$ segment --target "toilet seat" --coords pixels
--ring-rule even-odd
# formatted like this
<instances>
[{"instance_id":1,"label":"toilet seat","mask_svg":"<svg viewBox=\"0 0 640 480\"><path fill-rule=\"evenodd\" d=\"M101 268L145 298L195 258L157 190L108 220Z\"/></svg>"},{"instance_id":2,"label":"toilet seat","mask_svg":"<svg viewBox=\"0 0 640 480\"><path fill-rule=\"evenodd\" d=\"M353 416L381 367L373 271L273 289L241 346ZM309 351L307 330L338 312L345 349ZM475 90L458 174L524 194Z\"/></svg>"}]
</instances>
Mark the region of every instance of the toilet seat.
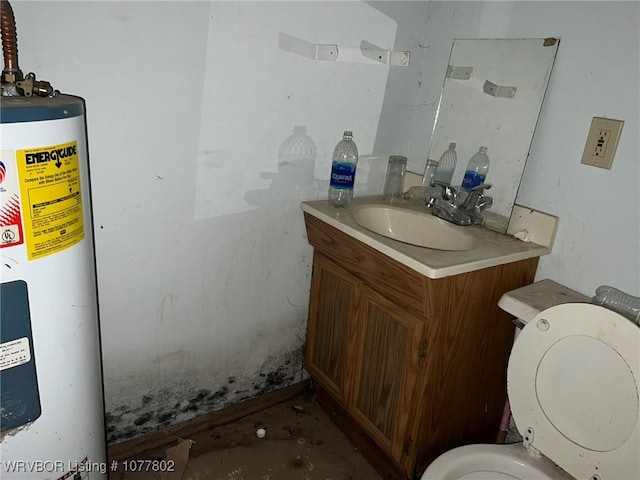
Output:
<instances>
[{"instance_id":1,"label":"toilet seat","mask_svg":"<svg viewBox=\"0 0 640 480\"><path fill-rule=\"evenodd\" d=\"M640 461L637 456L640 449L640 328L625 318L600 306L585 304L565 304L552 307L535 316L525 327L516 340L510 357L508 373L508 390L513 417L524 438L524 445L545 455L574 477L580 479L611 479L640 478Z\"/></svg>"},{"instance_id":2,"label":"toilet seat","mask_svg":"<svg viewBox=\"0 0 640 480\"><path fill-rule=\"evenodd\" d=\"M478 444L462 446L446 452L433 461L420 480L552 480L575 480L546 457L534 455L529 452L519 443L506 445L499 444Z\"/></svg>"}]
</instances>

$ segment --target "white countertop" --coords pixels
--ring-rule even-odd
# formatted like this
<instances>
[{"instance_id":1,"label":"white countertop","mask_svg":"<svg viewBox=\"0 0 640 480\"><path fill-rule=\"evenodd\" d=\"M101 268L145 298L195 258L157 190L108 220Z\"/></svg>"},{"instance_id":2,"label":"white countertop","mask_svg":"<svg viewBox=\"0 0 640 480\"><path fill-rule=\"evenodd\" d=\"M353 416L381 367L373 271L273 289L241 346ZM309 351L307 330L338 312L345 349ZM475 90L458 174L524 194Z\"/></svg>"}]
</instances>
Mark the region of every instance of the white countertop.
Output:
<instances>
[{"instance_id":1,"label":"white countertop","mask_svg":"<svg viewBox=\"0 0 640 480\"><path fill-rule=\"evenodd\" d=\"M348 210L331 208L326 200L302 202L302 210L342 232L347 234L421 274L434 279L450 276L549 254L549 248L533 243L527 243L510 236L497 233L478 226L459 227L477 237L478 246L468 251L445 251L415 246L387 238L357 225L351 217ZM377 199L354 199L354 204L365 202L370 203ZM407 204L407 208L416 208Z\"/></svg>"}]
</instances>

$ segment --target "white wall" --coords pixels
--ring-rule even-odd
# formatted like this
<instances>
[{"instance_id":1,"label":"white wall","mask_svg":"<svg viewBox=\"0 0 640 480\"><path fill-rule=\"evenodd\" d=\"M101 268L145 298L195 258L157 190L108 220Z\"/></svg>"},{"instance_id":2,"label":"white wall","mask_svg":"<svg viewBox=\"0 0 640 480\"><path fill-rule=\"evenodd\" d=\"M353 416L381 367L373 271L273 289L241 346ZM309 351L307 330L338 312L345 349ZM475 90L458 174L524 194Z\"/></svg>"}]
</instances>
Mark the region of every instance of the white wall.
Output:
<instances>
[{"instance_id":1,"label":"white wall","mask_svg":"<svg viewBox=\"0 0 640 480\"><path fill-rule=\"evenodd\" d=\"M552 278L588 295L593 295L596 287L602 284L613 285L635 295L640 295L640 95L640 27L638 2L587 2L578 6L574 2L548 3L544 13L534 4L515 5L509 32L526 35L541 34L545 28L554 30L562 39L546 102L533 143L517 200L521 204L557 215L560 219L560 226L552 254L542 259L536 278ZM611 172L580 164L588 130L593 116L599 116L625 120L625 125ZM545 27L534 27L532 19L545 20Z\"/></svg>"},{"instance_id":2,"label":"white wall","mask_svg":"<svg viewBox=\"0 0 640 480\"><path fill-rule=\"evenodd\" d=\"M350 48L370 44L383 48L415 50L425 31L426 4L386 3L228 2L14 2L21 67L51 81L55 87L86 98L94 212L109 441L115 442L210 411L303 379L302 361L311 268L311 249L307 244L299 201L326 196L331 152L345 129L353 129L362 158L357 181L361 195L369 184L380 189L388 152L406 148L410 118L405 111L415 98L415 90L393 89L391 106L386 99L390 66L317 62L282 50L278 44L283 33L311 43L333 43ZM303 126L316 148L315 154L300 154L285 142L296 126ZM384 130L394 141L375 147L382 109L402 119ZM420 62L416 60L410 67L392 72L396 83L414 86Z\"/></svg>"},{"instance_id":3,"label":"white wall","mask_svg":"<svg viewBox=\"0 0 640 480\"><path fill-rule=\"evenodd\" d=\"M377 188L389 153L407 154L414 165L425 159L452 38L477 38L558 36L562 41L517 202L560 216L560 228L553 253L541 260L538 278L550 277L587 294L603 282L640 294L638 34L638 3L586 2L447 2L427 4L420 2L228 2L14 2L21 67L87 100L109 438L117 441L177 422L302 379L301 358L307 309L311 251L306 242L298 201L325 196L331 151L345 128L353 129L362 157L358 175L360 192ZM278 48L281 32L309 42L357 47L367 43L413 53L410 68L315 62ZM627 121L611 172L579 165L591 116L607 116ZM280 150L296 125L305 126L316 147L315 157L282 156Z\"/></svg>"},{"instance_id":4,"label":"white wall","mask_svg":"<svg viewBox=\"0 0 640 480\"><path fill-rule=\"evenodd\" d=\"M575 2L500 1L496 2L430 2L427 24L427 48L425 75L431 75L432 81L423 82L419 97L425 115L416 124L410 142L411 148L423 149L424 139L421 131L432 128L438 94L443 76L429 70L429 66L437 65L437 73L446 67L452 38L526 38L559 37L561 42L516 202L558 216L560 221L553 252L541 259L536 279L551 278L588 295L593 295L595 288L602 284L614 285L634 295L640 295L640 191L639 147L640 23L638 2ZM580 164L581 158L591 120L594 115L625 120L625 125L611 172Z\"/></svg>"}]
</instances>

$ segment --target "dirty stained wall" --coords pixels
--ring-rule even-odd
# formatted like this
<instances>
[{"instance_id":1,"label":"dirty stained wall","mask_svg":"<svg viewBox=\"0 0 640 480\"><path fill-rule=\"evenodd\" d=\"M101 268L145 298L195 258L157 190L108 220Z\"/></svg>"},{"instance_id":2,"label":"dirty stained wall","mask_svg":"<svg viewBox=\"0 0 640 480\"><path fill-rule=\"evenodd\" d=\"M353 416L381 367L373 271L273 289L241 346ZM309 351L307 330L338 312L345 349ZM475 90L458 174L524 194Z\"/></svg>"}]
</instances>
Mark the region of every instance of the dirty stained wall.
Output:
<instances>
[{"instance_id":1,"label":"dirty stained wall","mask_svg":"<svg viewBox=\"0 0 640 480\"><path fill-rule=\"evenodd\" d=\"M319 62L280 48L283 34L309 44L332 43L349 47L372 45L385 49L402 48L415 51L424 33L425 4L396 2L372 4L361 2L15 2L22 68L50 81L57 88L86 98L94 210L108 438L113 444L303 380L302 358L308 302L312 252L306 241L299 201L326 197L332 149L346 129L353 130L362 158L357 181L359 195L380 187L388 155L406 147L411 115L403 115L386 133L388 150L375 146L381 117L413 102L416 90L389 88L389 66ZM411 85L420 61L394 74L394 81Z\"/></svg>"},{"instance_id":2,"label":"dirty stained wall","mask_svg":"<svg viewBox=\"0 0 640 480\"><path fill-rule=\"evenodd\" d=\"M116 442L205 413L305 378L301 366L311 261L298 202L325 196L331 152L343 129L352 129L361 152L356 191L364 193L378 189L388 154L406 154L413 166L426 157L444 74L436 65L446 65L452 38L505 38L559 36L562 40L518 196L518 202L561 217L553 253L541 259L538 278L552 278L588 295L602 282L640 295L639 134L638 2L14 2L22 68L52 82L59 89L86 98L94 209L107 416L110 442ZM397 69L381 66L316 62L280 49L281 33L311 43L332 43L353 47L369 44L413 52L410 68ZM626 120L613 170L605 171L579 165L586 134L593 115ZM296 127L302 127L316 150L285 149ZM625 215L603 199L602 192L616 192L625 206Z\"/></svg>"}]
</instances>

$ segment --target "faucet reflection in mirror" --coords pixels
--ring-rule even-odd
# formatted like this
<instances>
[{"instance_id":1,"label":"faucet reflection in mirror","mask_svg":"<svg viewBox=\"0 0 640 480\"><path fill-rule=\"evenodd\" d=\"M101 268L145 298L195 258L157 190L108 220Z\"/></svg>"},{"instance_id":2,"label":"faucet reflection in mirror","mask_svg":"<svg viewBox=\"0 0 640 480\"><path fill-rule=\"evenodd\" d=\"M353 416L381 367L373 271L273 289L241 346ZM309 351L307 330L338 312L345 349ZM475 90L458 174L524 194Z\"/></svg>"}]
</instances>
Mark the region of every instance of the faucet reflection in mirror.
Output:
<instances>
[{"instance_id":1,"label":"faucet reflection in mirror","mask_svg":"<svg viewBox=\"0 0 640 480\"><path fill-rule=\"evenodd\" d=\"M491 212L485 213L487 227L504 233L514 204L559 43L555 38L537 39L484 39L454 40L448 64L442 71L444 81L430 144L425 173L431 175L434 162L455 141L459 158L470 158L477 150L479 145L488 145L491 150L491 170L483 181L493 185L491 202L482 192L488 187L481 188L467 201L466 192L458 192L455 210L441 187L430 187L431 179L424 179L423 188L407 192L406 198L422 204L434 197L439 201L431 203L440 214L462 221L464 212L471 222L480 222L479 214L491 206ZM456 168L449 185L461 186L465 172L462 168Z\"/></svg>"}]
</instances>

